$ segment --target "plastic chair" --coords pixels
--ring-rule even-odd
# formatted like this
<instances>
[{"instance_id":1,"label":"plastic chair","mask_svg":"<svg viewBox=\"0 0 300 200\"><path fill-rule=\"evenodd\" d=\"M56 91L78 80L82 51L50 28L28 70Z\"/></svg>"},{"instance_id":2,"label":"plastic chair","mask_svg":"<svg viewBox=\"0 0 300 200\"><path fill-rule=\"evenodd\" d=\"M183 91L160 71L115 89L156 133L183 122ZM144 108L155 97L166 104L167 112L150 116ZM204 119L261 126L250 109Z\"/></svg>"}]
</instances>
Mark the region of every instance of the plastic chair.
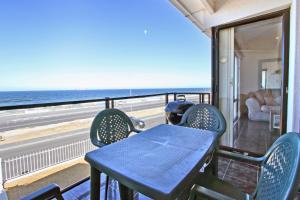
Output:
<instances>
[{"instance_id":1,"label":"plastic chair","mask_svg":"<svg viewBox=\"0 0 300 200\"><path fill-rule=\"evenodd\" d=\"M208 104L198 104L189 108L184 114L182 118L180 123L177 125L188 127L207 130L213 131L217 133L219 138L225 133L226 129L226 123L225 119L223 115L215 106ZM208 170L210 170L212 174L217 175L218 164L218 160L217 156L214 156L214 152L213 152L206 162L201 170L202 173L208 166ZM218 145L217 144L216 149L217 150L218 149Z\"/></svg>"},{"instance_id":2,"label":"plastic chair","mask_svg":"<svg viewBox=\"0 0 300 200\"><path fill-rule=\"evenodd\" d=\"M92 125L90 131L90 137L93 144L98 147L102 147L109 144L113 143L128 137L129 134L133 132L137 132L138 133L142 131L135 129L131 120L125 113L117 109L106 109L97 114L92 123Z\"/></svg>"},{"instance_id":3,"label":"plastic chair","mask_svg":"<svg viewBox=\"0 0 300 200\"><path fill-rule=\"evenodd\" d=\"M96 146L101 148L102 147L118 141L128 137L130 133L134 132L138 133L142 131L135 129L135 128L130 118L123 112L117 109L106 109L97 114L92 123L92 125L90 131L90 138L92 143ZM107 175L106 179L105 198L105 200L107 199L108 186L109 178Z\"/></svg>"},{"instance_id":4,"label":"plastic chair","mask_svg":"<svg viewBox=\"0 0 300 200\"><path fill-rule=\"evenodd\" d=\"M59 186L56 184L50 184L46 186L25 196L20 199L23 200L40 200L51 199L62 200L64 199L61 193Z\"/></svg>"},{"instance_id":5,"label":"plastic chair","mask_svg":"<svg viewBox=\"0 0 300 200\"><path fill-rule=\"evenodd\" d=\"M189 108L184 114L182 118L180 123L177 125L183 126L201 129L213 131L217 132L220 138L223 135L226 130L226 123L225 119L223 115L215 106L208 104L198 104Z\"/></svg>"},{"instance_id":6,"label":"plastic chair","mask_svg":"<svg viewBox=\"0 0 300 200\"><path fill-rule=\"evenodd\" d=\"M278 199L277 200L293 199L297 193L300 177L299 169L300 163L300 138L299 133L288 133L277 139L277 140L263 157L252 157L225 151L218 151L219 155L232 159L255 164L261 166L261 172L255 192L252 195L244 193L234 186L213 176L206 174L201 175L192 189L189 200L200 199L245 199L268 200Z\"/></svg>"}]
</instances>

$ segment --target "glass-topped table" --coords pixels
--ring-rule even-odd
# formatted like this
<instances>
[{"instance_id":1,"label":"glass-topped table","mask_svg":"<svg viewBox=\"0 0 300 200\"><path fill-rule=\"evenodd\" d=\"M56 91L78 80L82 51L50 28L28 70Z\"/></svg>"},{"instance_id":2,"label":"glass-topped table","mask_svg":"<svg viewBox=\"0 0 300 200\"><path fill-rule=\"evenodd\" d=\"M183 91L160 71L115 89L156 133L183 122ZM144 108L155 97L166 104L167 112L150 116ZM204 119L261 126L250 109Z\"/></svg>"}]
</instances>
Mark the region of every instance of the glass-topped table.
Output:
<instances>
[{"instance_id":1,"label":"glass-topped table","mask_svg":"<svg viewBox=\"0 0 300 200\"><path fill-rule=\"evenodd\" d=\"M163 124L152 128L123 140L93 151L86 154L85 159L91 166L91 199L95 200L100 199L100 173L104 173L120 182L120 194L123 199L133 199L133 190L137 191L153 199L175 199L184 189L192 186L195 178L199 172L207 157L213 150L217 142L217 133L209 131Z\"/></svg>"}]
</instances>

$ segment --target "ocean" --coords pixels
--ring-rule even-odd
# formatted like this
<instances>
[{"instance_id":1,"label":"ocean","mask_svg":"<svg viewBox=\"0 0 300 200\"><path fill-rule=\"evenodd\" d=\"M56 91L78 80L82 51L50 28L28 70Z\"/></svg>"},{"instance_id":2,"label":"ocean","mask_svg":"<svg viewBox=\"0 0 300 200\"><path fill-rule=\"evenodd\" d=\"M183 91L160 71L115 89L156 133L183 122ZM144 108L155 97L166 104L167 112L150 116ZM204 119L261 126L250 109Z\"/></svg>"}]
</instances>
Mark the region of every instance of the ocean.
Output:
<instances>
[{"instance_id":1,"label":"ocean","mask_svg":"<svg viewBox=\"0 0 300 200\"><path fill-rule=\"evenodd\" d=\"M165 88L161 89L118 89L96 90L59 90L37 91L16 91L0 92L0 107L6 106L34 104L59 102L70 101L83 100L96 99L108 97L120 97L142 95L155 94L159 93L174 92L180 93L181 92L210 92L210 88Z\"/></svg>"}]
</instances>

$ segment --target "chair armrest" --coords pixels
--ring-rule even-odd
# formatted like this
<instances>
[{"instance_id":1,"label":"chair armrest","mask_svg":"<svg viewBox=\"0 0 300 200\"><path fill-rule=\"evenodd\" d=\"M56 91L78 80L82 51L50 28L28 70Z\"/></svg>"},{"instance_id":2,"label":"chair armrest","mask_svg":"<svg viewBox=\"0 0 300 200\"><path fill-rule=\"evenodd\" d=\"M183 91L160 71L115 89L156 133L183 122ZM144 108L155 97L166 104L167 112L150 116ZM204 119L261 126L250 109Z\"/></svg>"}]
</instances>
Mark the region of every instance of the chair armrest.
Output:
<instances>
[{"instance_id":1,"label":"chair armrest","mask_svg":"<svg viewBox=\"0 0 300 200\"><path fill-rule=\"evenodd\" d=\"M143 131L135 128L131 131L138 133L142 132Z\"/></svg>"},{"instance_id":2,"label":"chair armrest","mask_svg":"<svg viewBox=\"0 0 300 200\"><path fill-rule=\"evenodd\" d=\"M136 127L143 128L145 127L145 122L144 121L134 117L129 117L132 123L134 128Z\"/></svg>"},{"instance_id":3,"label":"chair armrest","mask_svg":"<svg viewBox=\"0 0 300 200\"><path fill-rule=\"evenodd\" d=\"M98 140L96 139L98 138L93 137L89 138L91 139L92 144L100 148L104 146L106 145L102 143Z\"/></svg>"},{"instance_id":4,"label":"chair armrest","mask_svg":"<svg viewBox=\"0 0 300 200\"><path fill-rule=\"evenodd\" d=\"M226 200L236 200L233 198L229 197L225 195L203 187L198 185L194 185L191 190L190 197L189 195L189 200L199 199L196 197L200 197L200 199L216 200L221 200L219 199Z\"/></svg>"},{"instance_id":5,"label":"chair armrest","mask_svg":"<svg viewBox=\"0 0 300 200\"><path fill-rule=\"evenodd\" d=\"M43 200L55 198L58 200L63 200L63 198L61 194L59 186L56 184L50 184L46 186L25 196L20 199L23 200Z\"/></svg>"},{"instance_id":6,"label":"chair armrest","mask_svg":"<svg viewBox=\"0 0 300 200\"><path fill-rule=\"evenodd\" d=\"M232 159L243 162L247 162L257 165L261 165L262 161L263 163L264 157L257 157L247 156L242 154L236 153L231 152L222 150L218 150L217 153L219 156Z\"/></svg>"}]
</instances>

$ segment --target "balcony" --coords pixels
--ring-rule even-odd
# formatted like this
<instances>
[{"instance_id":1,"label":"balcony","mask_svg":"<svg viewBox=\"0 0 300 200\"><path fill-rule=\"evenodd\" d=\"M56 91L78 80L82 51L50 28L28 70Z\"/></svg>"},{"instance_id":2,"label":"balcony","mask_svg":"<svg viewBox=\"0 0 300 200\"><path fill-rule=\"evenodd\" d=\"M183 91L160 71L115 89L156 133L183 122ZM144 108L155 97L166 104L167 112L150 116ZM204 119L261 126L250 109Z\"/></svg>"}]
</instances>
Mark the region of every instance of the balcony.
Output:
<instances>
[{"instance_id":1,"label":"balcony","mask_svg":"<svg viewBox=\"0 0 300 200\"><path fill-rule=\"evenodd\" d=\"M40 126L44 126L43 118L45 113L41 112L41 108L54 110L60 116L61 113L67 113L63 116L67 117L71 124L77 123L77 127L60 133L60 128L54 127L55 136L45 134L37 137L30 134L20 140L24 149L22 152L10 157L10 152L5 155L3 154L1 163L3 187L6 188L9 199L16 199L22 196L38 189L42 186L53 182L59 184L64 199L90 199L90 192L89 165L81 157L90 151L97 148L90 143L89 134L87 123L78 123L79 120L86 120L90 123L89 115L95 115L99 110L107 108L118 108L126 112L127 114L144 120L146 125L145 130L162 123L168 123L163 109L168 102L175 100L182 93L165 93L161 94L101 99L72 102L51 103L38 105L27 105L2 107L1 110L12 113L17 114L19 109L26 109L27 113L41 116L32 121ZM219 157L218 176L221 179L229 182L248 193L254 192L259 175L260 168L253 164L231 160L227 158ZM189 101L196 103L211 103L210 93L183 93ZM108 194L108 199L119 199L118 185L116 180L110 180ZM88 109L88 114L80 115L75 121L72 117L72 113L78 113L78 109ZM13 138L6 138L3 134L3 142L9 142L3 145L18 144ZM105 175L102 175L101 190L101 195L104 195ZM136 199L150 199L142 194L137 193L135 195ZM220 148L229 151L239 151L239 150L224 146ZM242 151L241 152L253 156L260 156L260 154ZM55 119L60 123L65 123L64 117ZM25 146L32 144L32 142L39 145L31 146L28 151ZM28 121L24 121L20 126L27 126ZM78 131L83 133L78 137L74 136ZM64 124L65 128L70 128L71 126ZM60 137L68 139L62 141ZM33 179L35 181L28 182L29 179ZM247 141L242 145L248 145ZM50 144L49 148L43 148ZM39 112L32 111L39 109ZM57 137L59 140L52 140ZM240 143L244 141L240 138ZM40 129L41 133L45 130Z\"/></svg>"},{"instance_id":2,"label":"balcony","mask_svg":"<svg viewBox=\"0 0 300 200\"><path fill-rule=\"evenodd\" d=\"M145 121L146 129L162 123L166 123L164 108L167 103L175 100L180 93L162 93L161 94L134 96L126 97L108 98L82 101L49 103L43 103L36 105L26 105L1 107L1 116L2 122L7 123L1 125L1 157L2 183L5 189L7 189L10 199L16 199L35 190L48 183L55 182L59 184L62 188L66 188L85 178L89 175L88 165L82 159L86 152L96 149L90 142L89 135L89 130L91 121L98 112L106 108L117 108L122 110L130 116ZM184 93L187 99L195 103L211 103L210 93Z\"/></svg>"},{"instance_id":3,"label":"balcony","mask_svg":"<svg viewBox=\"0 0 300 200\"><path fill-rule=\"evenodd\" d=\"M204 103L217 105L226 118L229 130L220 145L220 150L258 157L266 153L275 140L287 132L299 132L300 121L299 90L300 83L295 76L299 71L299 44L299 4L296 0L276 1L264 0L259 7L256 1L241 2L228 0L220 2L212 0L191 1L187 0L170 0L170 2L212 40L212 93L185 93L188 100L198 104ZM209 57L206 50L202 51L191 45L202 46L187 40L191 37L176 30L185 30L186 26L180 27L180 20L172 23L166 18L168 10L155 10L164 6L155 6L150 10L151 3L143 3L142 7L129 6L125 4L124 8L116 8L114 4L107 6L89 5L91 9L87 10L94 19L86 20L85 12L73 12L69 13L62 9L65 5L58 7L67 17L65 22L60 12L49 12L48 6L34 2L32 9L32 17L15 15L16 5L4 5L3 19L8 19L3 34L4 52L10 53L12 49L21 54L13 54L20 62L9 67L4 59L3 66L7 65L12 72L2 76L9 81L20 69L34 75L38 71L45 73L40 67L28 70L26 66L32 65L31 61L43 60L54 61L53 66L60 70L61 63L69 62L62 57L70 57L72 63L83 63L82 77L73 77L75 81L83 80L77 88L89 88L85 85L85 80L93 79L93 87L97 85L104 86L110 81L114 83L121 77L128 77L121 73L114 74L118 70L105 74L108 67L104 70L90 68L87 63L93 63L92 55L104 61L106 57L110 60L122 60L121 66L132 66L132 62L140 58L148 65L135 64L139 67L131 67L130 72L138 71L142 68L155 72L160 71L158 80L148 79L151 85L165 78L165 72L171 72L167 78L177 84L185 74L186 62L195 59L189 56L196 52L196 58L205 63L204 59ZM4 187L10 199L17 199L50 183L58 183L64 199L90 199L90 166L84 161L83 155L97 148L90 143L89 130L93 119L99 111L109 108L116 108L122 110L134 120L140 119L146 123L145 130L167 122L164 110L166 103L176 100L180 93L161 93L150 95L108 98L68 102L42 103L32 105L2 106L0 101L0 197ZM154 14L149 12L149 19L157 18L164 23L158 27L166 37L155 41L165 41L165 38L178 33L178 38L170 42L172 49L181 50L174 52L163 48L165 44L157 43L158 51L146 49L146 57L137 53L147 47L155 43L134 43L138 39L137 35L129 34L134 39L130 42L122 34L124 30L136 30L136 24L132 25L128 22L143 21L141 16L137 17L137 11L143 11L154 10ZM231 183L248 193L254 192L262 168L248 162L241 162L220 156L218 160L218 177ZM92 31L99 27L114 31L110 26L98 25L98 17L94 23L87 24L86 21L93 21L99 13L104 14L100 19L113 19L116 13L123 13L124 10L135 14L132 18L122 17L116 20L127 26L122 30L117 23L115 33L107 33L107 36L116 36L106 41L118 41L105 50L105 54L95 56L93 52L99 52L99 39L83 41L81 46L73 46L74 42L83 37L81 29L96 36L102 35ZM44 30L42 22L49 20L40 13L50 13L48 17L62 23L58 26L41 33L36 31L38 37L34 37L32 30ZM119 199L118 183L112 179L109 183L108 199ZM142 41L152 35L158 35L152 27L141 27ZM188 77L189 81L205 79L208 74L192 71ZM68 31L57 41L53 38L66 23ZM145 77L135 73L135 80L130 87L139 85ZM47 53L48 46L59 46L65 42L70 49L58 48ZM173 62L161 64L151 62L163 56ZM31 79L41 78L40 82L56 82L56 80L39 75ZM57 80L70 78L63 75L74 69L73 64L70 69L66 69ZM133 58L126 54L129 44L133 45ZM104 195L105 175L103 175L101 185L101 195ZM145 195L135 193L136 199L148 199ZM87 53L80 61L75 62L73 59ZM71 29L75 18L81 23L74 23L78 29ZM175 24L172 29L164 30L168 24ZM179 71L173 70L175 63L179 65ZM160 65L170 69L161 72ZM102 75L100 84L96 84L99 79L98 73ZM150 52L157 52L156 56L148 56ZM25 23L24 29L15 31L15 27L22 28ZM199 69L199 62L195 62L197 67L191 70ZM35 86L39 86L39 82L31 82ZM70 38L69 30L75 36ZM116 55L121 54L112 58L106 55ZM63 52L68 52L66 56L61 56ZM59 83L57 88L65 88ZM268 105L278 107L268 109ZM13 17L20 17L15 22ZM45 64L36 62L37 66ZM176 61L176 57L184 59ZM92 72L89 76L84 72ZM140 121L135 121L138 127ZM192 53L184 50L191 49ZM182 47L180 43L187 43ZM167 55L174 55L173 59ZM95 47L88 45L94 43ZM124 64L126 60L132 61ZM18 26L18 21L23 23ZM12 59L7 59L9 64ZM281 188L280 184L276 189Z\"/></svg>"}]
</instances>

